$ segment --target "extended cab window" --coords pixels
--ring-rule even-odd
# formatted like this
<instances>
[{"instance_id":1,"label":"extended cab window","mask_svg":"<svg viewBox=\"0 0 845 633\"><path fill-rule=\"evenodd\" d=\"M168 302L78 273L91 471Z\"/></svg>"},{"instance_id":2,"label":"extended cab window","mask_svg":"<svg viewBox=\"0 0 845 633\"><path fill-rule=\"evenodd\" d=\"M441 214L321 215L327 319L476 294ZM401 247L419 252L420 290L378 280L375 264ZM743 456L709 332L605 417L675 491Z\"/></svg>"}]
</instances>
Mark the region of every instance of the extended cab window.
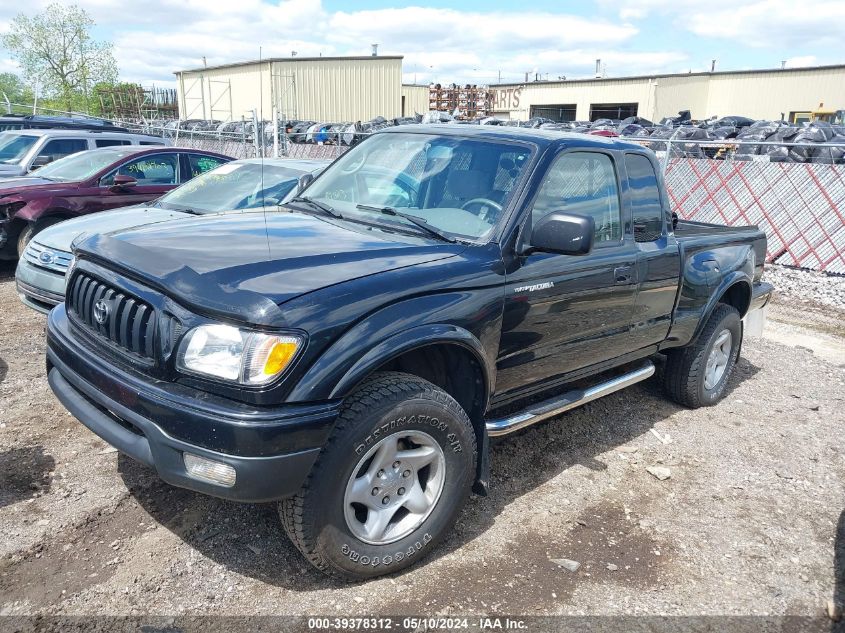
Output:
<instances>
[{"instance_id":1,"label":"extended cab window","mask_svg":"<svg viewBox=\"0 0 845 633\"><path fill-rule=\"evenodd\" d=\"M650 242L658 240L661 236L663 231L663 215L657 178L653 165L647 157L635 154L626 154L625 158L632 209L635 242Z\"/></svg>"},{"instance_id":2,"label":"extended cab window","mask_svg":"<svg viewBox=\"0 0 845 633\"><path fill-rule=\"evenodd\" d=\"M532 209L532 223L535 224L546 215L555 211L592 216L595 222L595 245L618 243L622 237L620 207L615 169L611 158L605 154L590 152L571 152L560 155L551 166L542 183Z\"/></svg>"},{"instance_id":3,"label":"extended cab window","mask_svg":"<svg viewBox=\"0 0 845 633\"><path fill-rule=\"evenodd\" d=\"M167 154L149 155L130 161L100 179L100 186L110 186L113 182L116 175L127 175L136 179L139 186L150 185L172 185L178 183L178 153Z\"/></svg>"}]
</instances>

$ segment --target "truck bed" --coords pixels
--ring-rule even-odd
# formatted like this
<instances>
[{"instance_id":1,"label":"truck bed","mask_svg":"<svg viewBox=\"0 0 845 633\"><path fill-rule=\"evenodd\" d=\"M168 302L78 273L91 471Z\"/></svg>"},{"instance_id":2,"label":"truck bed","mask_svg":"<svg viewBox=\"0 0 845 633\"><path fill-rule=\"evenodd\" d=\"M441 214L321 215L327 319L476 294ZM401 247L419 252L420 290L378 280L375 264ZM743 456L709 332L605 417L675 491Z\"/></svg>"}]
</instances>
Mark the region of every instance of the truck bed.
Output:
<instances>
[{"instance_id":1,"label":"truck bed","mask_svg":"<svg viewBox=\"0 0 845 633\"><path fill-rule=\"evenodd\" d=\"M756 225L734 226L730 226L685 220L679 219L675 226L675 234L676 238L692 238L706 236L736 234L757 233L761 231Z\"/></svg>"}]
</instances>

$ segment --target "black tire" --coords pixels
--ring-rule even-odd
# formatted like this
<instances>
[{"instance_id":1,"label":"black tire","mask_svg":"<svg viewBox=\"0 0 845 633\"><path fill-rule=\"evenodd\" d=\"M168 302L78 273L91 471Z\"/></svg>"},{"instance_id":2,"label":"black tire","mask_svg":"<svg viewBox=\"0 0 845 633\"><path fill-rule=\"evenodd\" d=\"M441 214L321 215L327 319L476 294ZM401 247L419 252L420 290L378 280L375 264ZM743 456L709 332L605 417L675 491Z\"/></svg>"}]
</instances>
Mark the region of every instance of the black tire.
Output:
<instances>
[{"instance_id":1,"label":"black tire","mask_svg":"<svg viewBox=\"0 0 845 633\"><path fill-rule=\"evenodd\" d=\"M477 452L475 434L467 414L451 396L427 381L412 375L394 372L376 374L346 399L336 426L298 494L281 502L279 508L282 524L293 543L314 566L331 576L348 581L365 579L392 573L414 564L431 552L452 527L469 494L474 477ZM345 497L348 483L356 472L360 474L362 458L387 438L409 433L422 433L438 444L443 456L442 490L426 518L410 533L387 544L368 544L352 532L345 516Z\"/></svg>"},{"instance_id":2,"label":"black tire","mask_svg":"<svg viewBox=\"0 0 845 633\"><path fill-rule=\"evenodd\" d=\"M27 224L20 232L18 235L17 246L17 253L19 258L22 258L27 245L33 236L35 228L33 224Z\"/></svg>"},{"instance_id":3,"label":"black tire","mask_svg":"<svg viewBox=\"0 0 845 633\"><path fill-rule=\"evenodd\" d=\"M64 218L46 218L35 223L28 223L20 232L18 236L17 247L18 258L22 257L28 243L36 234L48 227L63 221Z\"/></svg>"},{"instance_id":4,"label":"black tire","mask_svg":"<svg viewBox=\"0 0 845 633\"><path fill-rule=\"evenodd\" d=\"M699 337L690 346L673 350L667 353L667 360L664 371L664 388L669 397L680 404L693 408L716 405L723 397L740 352L743 332L742 322L738 311L732 306L720 303L714 309ZM726 367L720 379L708 388L705 383L707 361L719 337L725 329L731 333L731 346Z\"/></svg>"}]
</instances>

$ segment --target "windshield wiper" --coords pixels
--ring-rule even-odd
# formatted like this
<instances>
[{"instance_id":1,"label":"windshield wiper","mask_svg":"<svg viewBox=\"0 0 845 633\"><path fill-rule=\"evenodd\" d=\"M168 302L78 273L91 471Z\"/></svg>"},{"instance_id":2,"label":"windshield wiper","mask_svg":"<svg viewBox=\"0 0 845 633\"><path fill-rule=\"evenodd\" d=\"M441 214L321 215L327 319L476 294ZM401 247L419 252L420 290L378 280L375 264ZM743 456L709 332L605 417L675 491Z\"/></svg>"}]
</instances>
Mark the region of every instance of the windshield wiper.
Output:
<instances>
[{"instance_id":1,"label":"windshield wiper","mask_svg":"<svg viewBox=\"0 0 845 633\"><path fill-rule=\"evenodd\" d=\"M306 196L298 196L288 201L295 203L303 203L311 206L334 218L343 219L343 216L328 205Z\"/></svg>"},{"instance_id":2,"label":"windshield wiper","mask_svg":"<svg viewBox=\"0 0 845 633\"><path fill-rule=\"evenodd\" d=\"M450 237L431 225L423 219L413 215L403 213L390 206L378 206L362 204L357 204L356 208L363 210L375 211L387 215L399 217L404 219L421 229L430 235L444 241L455 244L456 240Z\"/></svg>"}]
</instances>

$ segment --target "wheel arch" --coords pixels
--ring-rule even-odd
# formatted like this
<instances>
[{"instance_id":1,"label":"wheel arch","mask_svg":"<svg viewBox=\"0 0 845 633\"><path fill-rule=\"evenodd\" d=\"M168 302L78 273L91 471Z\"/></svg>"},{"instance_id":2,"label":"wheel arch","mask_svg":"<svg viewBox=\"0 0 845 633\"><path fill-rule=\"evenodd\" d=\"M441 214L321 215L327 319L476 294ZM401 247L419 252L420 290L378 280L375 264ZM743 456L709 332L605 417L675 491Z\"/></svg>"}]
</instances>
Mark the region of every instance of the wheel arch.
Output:
<instances>
[{"instance_id":1,"label":"wheel arch","mask_svg":"<svg viewBox=\"0 0 845 633\"><path fill-rule=\"evenodd\" d=\"M712 294L701 316L692 340L697 340L711 316L716 306L721 303L732 306L739 312L740 318L744 317L750 306L752 291L751 282L747 275L740 271L736 271L726 276Z\"/></svg>"},{"instance_id":2,"label":"wheel arch","mask_svg":"<svg viewBox=\"0 0 845 633\"><path fill-rule=\"evenodd\" d=\"M490 377L481 343L469 331L450 325L429 325L413 328L394 335L376 345L361 356L334 387L331 394L331 398L344 398L354 391L368 377L379 371L400 371L426 379L450 394L465 410L474 424L483 417L491 392Z\"/></svg>"},{"instance_id":3,"label":"wheel arch","mask_svg":"<svg viewBox=\"0 0 845 633\"><path fill-rule=\"evenodd\" d=\"M73 213L70 209L60 206L51 206L40 213L37 218L31 220L36 226L41 222L47 220L59 219L61 221L77 217L77 214Z\"/></svg>"}]
</instances>

